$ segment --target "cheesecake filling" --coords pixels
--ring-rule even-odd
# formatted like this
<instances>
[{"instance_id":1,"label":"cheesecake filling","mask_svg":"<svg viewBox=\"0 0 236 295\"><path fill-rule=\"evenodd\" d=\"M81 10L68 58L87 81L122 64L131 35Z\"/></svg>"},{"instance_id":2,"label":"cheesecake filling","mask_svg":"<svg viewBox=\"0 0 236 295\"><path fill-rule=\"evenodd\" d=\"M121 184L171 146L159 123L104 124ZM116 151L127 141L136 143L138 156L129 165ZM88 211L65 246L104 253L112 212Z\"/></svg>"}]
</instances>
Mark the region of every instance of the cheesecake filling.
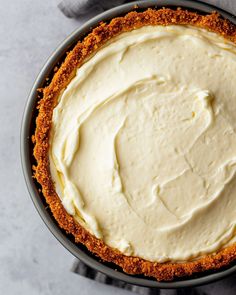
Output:
<instances>
[{"instance_id":1,"label":"cheesecake filling","mask_svg":"<svg viewBox=\"0 0 236 295\"><path fill-rule=\"evenodd\" d=\"M159 262L192 260L230 245L236 242L236 67L236 46L214 33L198 28L177 26L147 26L119 35L107 43L78 69L76 75L59 97L53 113L49 152L50 168L55 187L65 209L84 227L93 235L124 254Z\"/></svg>"}]
</instances>

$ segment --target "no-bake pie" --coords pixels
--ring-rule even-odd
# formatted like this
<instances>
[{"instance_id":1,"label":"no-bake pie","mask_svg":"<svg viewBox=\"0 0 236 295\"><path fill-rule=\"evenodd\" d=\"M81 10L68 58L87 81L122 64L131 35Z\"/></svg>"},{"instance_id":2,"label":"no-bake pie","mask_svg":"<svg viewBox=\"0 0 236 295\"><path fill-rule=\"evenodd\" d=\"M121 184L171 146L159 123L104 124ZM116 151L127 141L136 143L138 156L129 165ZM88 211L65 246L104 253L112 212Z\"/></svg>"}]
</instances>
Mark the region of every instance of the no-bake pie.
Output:
<instances>
[{"instance_id":1,"label":"no-bake pie","mask_svg":"<svg viewBox=\"0 0 236 295\"><path fill-rule=\"evenodd\" d=\"M149 9L143 12L133 11L122 17L114 18L108 23L102 23L75 46L43 92L43 97L39 102L39 111L34 135L35 177L42 187L42 192L59 226L75 237L75 241L83 244L92 252L105 261L113 262L129 274L142 274L161 280L168 280L226 266L236 260L236 44L236 27L215 13L204 15L180 9Z\"/></svg>"}]
</instances>

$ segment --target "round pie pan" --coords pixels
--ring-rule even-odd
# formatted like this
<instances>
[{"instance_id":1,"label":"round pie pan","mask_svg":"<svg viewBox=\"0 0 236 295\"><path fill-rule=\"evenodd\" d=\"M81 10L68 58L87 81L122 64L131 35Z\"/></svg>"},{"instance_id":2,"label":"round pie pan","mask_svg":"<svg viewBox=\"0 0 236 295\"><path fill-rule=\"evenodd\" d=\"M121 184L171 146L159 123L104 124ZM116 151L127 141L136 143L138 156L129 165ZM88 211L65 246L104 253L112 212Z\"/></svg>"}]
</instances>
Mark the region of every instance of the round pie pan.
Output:
<instances>
[{"instance_id":1,"label":"round pie pan","mask_svg":"<svg viewBox=\"0 0 236 295\"><path fill-rule=\"evenodd\" d=\"M33 155L33 146L31 137L35 129L35 119L37 115L37 111L36 107L40 95L37 89L44 87L53 75L55 66L58 66L64 59L68 51L82 38L87 34L101 21L107 21L115 17L123 15L134 9L139 10L150 8L172 7L173 8L180 7L195 11L204 14L209 13L213 11L217 11L225 18L236 24L236 17L216 7L198 1L180 0L146 0L142 1L133 2L116 7L93 18L72 33L54 52L42 69L35 81L26 104L21 127L21 160L26 183L33 202L39 214L51 232L61 243L69 251L76 257L92 268L109 276L131 284L134 284L146 287L167 288L171 288L190 287L209 283L223 278L236 272L236 263L220 270L205 272L201 274L197 274L187 278L180 278L170 282L159 282L154 279L146 277L142 275L130 275L123 272L120 268L113 264L104 262L87 250L85 246L75 243L73 236L67 234L59 227L50 210L45 200L40 191L40 187L33 177L32 165L36 164Z\"/></svg>"}]
</instances>

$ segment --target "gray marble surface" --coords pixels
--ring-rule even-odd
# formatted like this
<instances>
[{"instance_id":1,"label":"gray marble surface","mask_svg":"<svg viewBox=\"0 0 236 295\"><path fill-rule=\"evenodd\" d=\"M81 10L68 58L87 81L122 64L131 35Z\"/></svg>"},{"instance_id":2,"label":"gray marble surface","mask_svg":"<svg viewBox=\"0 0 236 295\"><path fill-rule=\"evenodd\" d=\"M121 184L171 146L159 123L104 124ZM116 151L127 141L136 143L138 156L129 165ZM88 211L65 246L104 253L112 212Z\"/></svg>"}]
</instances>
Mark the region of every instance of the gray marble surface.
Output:
<instances>
[{"instance_id":1,"label":"gray marble surface","mask_svg":"<svg viewBox=\"0 0 236 295\"><path fill-rule=\"evenodd\" d=\"M74 20L65 18L57 8L57 0L42 1L38 0L12 0L6 1L0 0L0 100L1 104L0 111L0 248L0 294L12 295L25 294L37 295L60 294L130 294L129 292L100 284L74 274L70 270L74 257L63 248L47 229L36 212L28 194L23 178L20 162L19 145L21 117L29 91L37 74L47 58L57 46L65 37L82 23L86 19ZM217 289L217 294L226 294L231 287L230 283L225 285L221 289ZM221 285L217 283L206 287L213 290Z\"/></svg>"}]
</instances>

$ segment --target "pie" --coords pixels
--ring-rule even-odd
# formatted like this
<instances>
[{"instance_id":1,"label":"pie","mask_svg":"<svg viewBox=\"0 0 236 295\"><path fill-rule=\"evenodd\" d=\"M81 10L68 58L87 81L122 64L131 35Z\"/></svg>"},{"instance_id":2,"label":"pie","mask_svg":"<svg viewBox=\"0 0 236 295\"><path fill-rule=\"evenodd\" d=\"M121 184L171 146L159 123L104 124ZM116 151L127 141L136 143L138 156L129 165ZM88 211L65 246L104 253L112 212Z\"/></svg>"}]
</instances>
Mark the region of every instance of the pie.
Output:
<instances>
[{"instance_id":1,"label":"pie","mask_svg":"<svg viewBox=\"0 0 236 295\"><path fill-rule=\"evenodd\" d=\"M112 262L130 274L142 274L162 281L166 281L228 266L236 260L236 27L216 13L205 15L180 9L148 9L143 12L133 11L124 16L115 18L108 23L101 23L69 52L65 60L54 75L49 85L43 89L43 97L39 102L35 133L33 137L35 158L37 163L34 167L35 177L42 188L42 192L59 226L74 237L76 243L81 243L104 261Z\"/></svg>"}]
</instances>

